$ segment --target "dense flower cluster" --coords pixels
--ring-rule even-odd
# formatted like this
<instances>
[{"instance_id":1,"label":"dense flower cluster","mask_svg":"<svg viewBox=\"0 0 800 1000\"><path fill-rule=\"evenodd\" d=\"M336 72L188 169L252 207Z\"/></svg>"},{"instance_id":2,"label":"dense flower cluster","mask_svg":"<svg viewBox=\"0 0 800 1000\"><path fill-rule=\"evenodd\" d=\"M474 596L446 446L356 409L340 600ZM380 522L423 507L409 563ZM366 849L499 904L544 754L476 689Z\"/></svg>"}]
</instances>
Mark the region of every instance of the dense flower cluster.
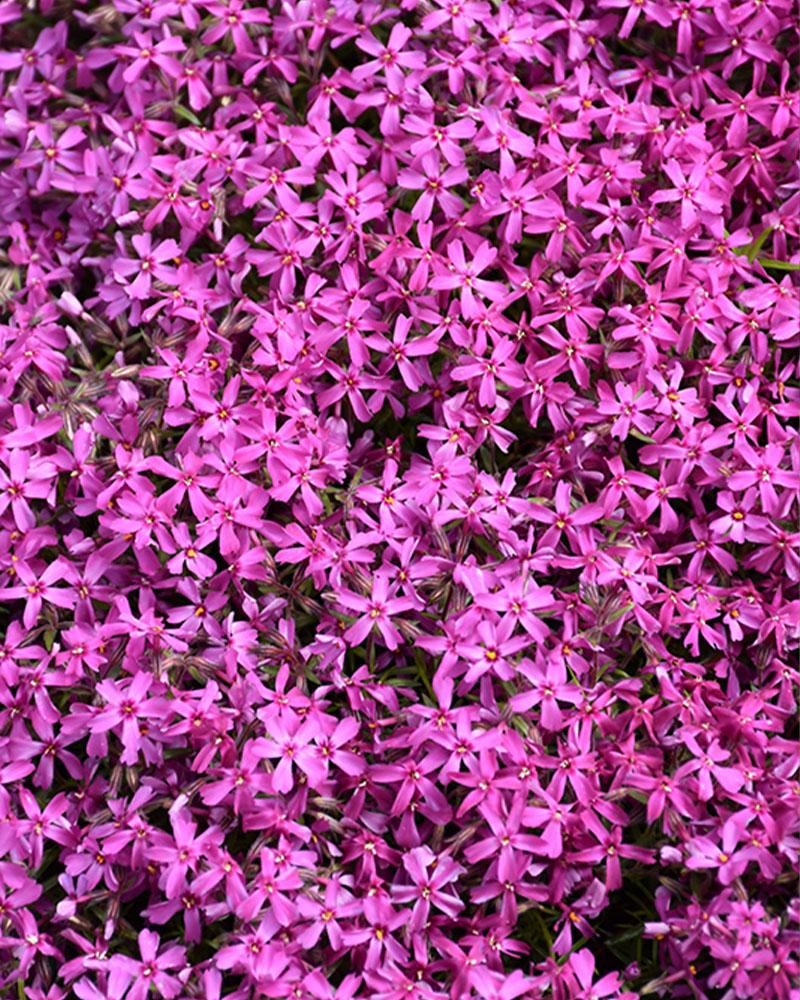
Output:
<instances>
[{"instance_id":1,"label":"dense flower cluster","mask_svg":"<svg viewBox=\"0 0 800 1000\"><path fill-rule=\"evenodd\" d=\"M800 458L798 352L800 98L796 89L797 25L792 0L403 0L395 8L372 0L113 0L107 4L3 0L0 7L0 595L0 993L30 1000L258 997L379 1000L796 997L800 780L797 723Z\"/></svg>"}]
</instances>

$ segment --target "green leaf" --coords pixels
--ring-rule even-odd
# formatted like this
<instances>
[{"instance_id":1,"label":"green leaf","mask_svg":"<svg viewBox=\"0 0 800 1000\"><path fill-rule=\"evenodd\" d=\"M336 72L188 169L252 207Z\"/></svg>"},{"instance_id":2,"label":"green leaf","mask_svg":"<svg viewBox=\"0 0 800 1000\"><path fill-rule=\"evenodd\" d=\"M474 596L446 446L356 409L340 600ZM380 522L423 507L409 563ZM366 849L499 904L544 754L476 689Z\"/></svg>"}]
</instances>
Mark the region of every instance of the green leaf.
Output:
<instances>
[{"instance_id":1,"label":"green leaf","mask_svg":"<svg viewBox=\"0 0 800 1000\"><path fill-rule=\"evenodd\" d=\"M769 235L772 233L773 228L772 226L768 226L761 232L755 241L747 247L745 249L748 259L751 263L756 259L764 244Z\"/></svg>"},{"instance_id":2,"label":"green leaf","mask_svg":"<svg viewBox=\"0 0 800 1000\"><path fill-rule=\"evenodd\" d=\"M800 271L800 263L794 263L766 258L757 259L757 262L766 268L785 271Z\"/></svg>"},{"instance_id":3,"label":"green leaf","mask_svg":"<svg viewBox=\"0 0 800 1000\"><path fill-rule=\"evenodd\" d=\"M415 648L414 653L418 676L434 704L438 702L430 681L427 670L424 655L421 650Z\"/></svg>"},{"instance_id":4,"label":"green leaf","mask_svg":"<svg viewBox=\"0 0 800 1000\"><path fill-rule=\"evenodd\" d=\"M613 623L633 609L634 605L633 603L629 603L612 612L606 619L607 624Z\"/></svg>"},{"instance_id":5,"label":"green leaf","mask_svg":"<svg viewBox=\"0 0 800 1000\"><path fill-rule=\"evenodd\" d=\"M193 112L179 104L175 104L173 109L177 116L186 120L197 127L202 128L203 126L201 121Z\"/></svg>"}]
</instances>

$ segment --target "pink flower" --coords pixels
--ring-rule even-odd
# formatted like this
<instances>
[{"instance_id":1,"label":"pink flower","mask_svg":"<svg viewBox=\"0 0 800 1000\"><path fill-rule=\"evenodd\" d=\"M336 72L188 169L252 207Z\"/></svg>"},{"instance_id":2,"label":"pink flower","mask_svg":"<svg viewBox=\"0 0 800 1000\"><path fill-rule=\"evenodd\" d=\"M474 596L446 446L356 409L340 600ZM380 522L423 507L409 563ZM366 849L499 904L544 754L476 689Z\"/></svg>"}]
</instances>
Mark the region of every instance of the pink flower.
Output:
<instances>
[{"instance_id":1,"label":"pink flower","mask_svg":"<svg viewBox=\"0 0 800 1000\"><path fill-rule=\"evenodd\" d=\"M164 262L170 259L180 258L180 249L173 239L163 240L154 247L149 232L131 237L131 242L138 255L138 259L120 257L115 260L114 267L115 279L125 286L128 295L136 300L149 298L153 277L172 284L175 274L172 268L165 266ZM136 275L131 282L126 281L131 275Z\"/></svg>"},{"instance_id":2,"label":"pink flower","mask_svg":"<svg viewBox=\"0 0 800 1000\"><path fill-rule=\"evenodd\" d=\"M378 72L382 72L389 86L399 88L403 82L403 69L421 69L425 63L424 53L417 51L405 50L407 44L412 37L412 32L402 24L398 23L393 26L386 45L382 44L369 34L362 35L357 42L358 47L374 58L357 66L352 73L356 80L365 79Z\"/></svg>"},{"instance_id":3,"label":"pink flower","mask_svg":"<svg viewBox=\"0 0 800 1000\"><path fill-rule=\"evenodd\" d=\"M412 608L414 602L406 597L392 597L388 577L382 573L377 573L373 579L370 597L364 597L350 591L339 591L338 601L347 609L361 613L345 632L345 637L350 643L358 645L369 635L373 628L377 629L389 649L396 649L402 640L401 634L391 622L392 616Z\"/></svg>"},{"instance_id":4,"label":"pink flower","mask_svg":"<svg viewBox=\"0 0 800 1000\"><path fill-rule=\"evenodd\" d=\"M135 47L123 45L117 48L118 54L129 57L132 61L123 74L123 80L128 84L133 84L152 66L156 66L168 75L175 78L181 74L181 66L172 54L184 51L185 46L183 40L176 36L165 35L162 39L154 43L150 34L145 32L134 32Z\"/></svg>"},{"instance_id":5,"label":"pink flower","mask_svg":"<svg viewBox=\"0 0 800 1000\"><path fill-rule=\"evenodd\" d=\"M147 696L153 681L152 676L140 671L125 687L111 680L101 681L97 686L97 691L108 706L95 714L90 723L93 734L101 734L121 726L120 735L124 749L121 759L122 763L132 764L136 762L142 749L141 728L145 720L163 717L166 706L165 699Z\"/></svg>"},{"instance_id":6,"label":"pink flower","mask_svg":"<svg viewBox=\"0 0 800 1000\"><path fill-rule=\"evenodd\" d=\"M449 263L446 268L431 279L430 286L434 289L444 289L461 288L461 308L468 319L478 315L478 303L475 293L485 296L493 301L499 300L504 294L502 283L480 279L479 275L492 264L496 256L496 250L484 241L474 252L471 261L467 263L463 245L458 239L448 245Z\"/></svg>"},{"instance_id":7,"label":"pink flower","mask_svg":"<svg viewBox=\"0 0 800 1000\"><path fill-rule=\"evenodd\" d=\"M460 899L451 893L444 891L446 886L456 880L463 869L449 858L445 857L438 858L427 847L417 847L403 856L403 864L406 871L413 881L413 886L402 886L395 888L393 895L400 902L415 901L409 926L413 932L420 932L426 924L432 907L454 917L462 910L464 905Z\"/></svg>"},{"instance_id":8,"label":"pink flower","mask_svg":"<svg viewBox=\"0 0 800 1000\"><path fill-rule=\"evenodd\" d=\"M160 939L158 935L146 928L138 934L138 944L141 958L137 960L123 955L113 956L110 963L109 980L109 990L121 998L125 996L129 1000L144 1000L152 985L166 998L176 997L180 992L181 988L179 979L167 970L183 967L186 955L185 949L179 946L167 947L159 952Z\"/></svg>"}]
</instances>

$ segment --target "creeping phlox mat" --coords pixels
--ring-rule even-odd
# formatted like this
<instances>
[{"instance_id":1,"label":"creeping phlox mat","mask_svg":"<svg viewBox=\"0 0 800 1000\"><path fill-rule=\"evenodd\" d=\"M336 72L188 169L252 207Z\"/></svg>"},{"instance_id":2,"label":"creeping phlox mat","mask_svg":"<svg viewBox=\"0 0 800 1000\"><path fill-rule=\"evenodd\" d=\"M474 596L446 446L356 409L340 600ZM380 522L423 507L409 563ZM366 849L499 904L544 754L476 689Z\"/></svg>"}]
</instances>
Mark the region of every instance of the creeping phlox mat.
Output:
<instances>
[{"instance_id":1,"label":"creeping phlox mat","mask_svg":"<svg viewBox=\"0 0 800 1000\"><path fill-rule=\"evenodd\" d=\"M0 996L14 1000L514 1000L637 1000L797 1000L800 743L798 739L800 313L798 23L792 0L320 0L33 0L0 2Z\"/></svg>"}]
</instances>

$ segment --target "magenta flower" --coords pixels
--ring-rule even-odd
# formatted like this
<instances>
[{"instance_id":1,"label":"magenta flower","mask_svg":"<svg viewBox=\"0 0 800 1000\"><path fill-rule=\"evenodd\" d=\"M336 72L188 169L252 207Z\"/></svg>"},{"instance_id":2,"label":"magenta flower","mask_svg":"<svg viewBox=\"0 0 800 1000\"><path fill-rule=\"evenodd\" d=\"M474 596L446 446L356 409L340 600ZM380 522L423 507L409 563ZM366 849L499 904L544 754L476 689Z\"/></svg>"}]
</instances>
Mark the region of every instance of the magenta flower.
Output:
<instances>
[{"instance_id":1,"label":"magenta flower","mask_svg":"<svg viewBox=\"0 0 800 1000\"><path fill-rule=\"evenodd\" d=\"M446 886L457 880L463 869L447 857L438 858L426 847L417 847L403 856L403 865L413 882L413 886L402 886L395 888L393 897L400 902L415 901L409 924L410 929L415 932L421 931L426 924L432 907L454 918L465 905L451 893L444 891Z\"/></svg>"},{"instance_id":2,"label":"magenta flower","mask_svg":"<svg viewBox=\"0 0 800 1000\"><path fill-rule=\"evenodd\" d=\"M389 87L401 87L404 79L403 70L421 69L425 64L424 53L405 49L413 34L407 27L399 23L392 28L386 45L382 45L372 35L364 34L357 41L358 48L374 58L358 65L352 73L356 80L366 79L379 72L383 74Z\"/></svg>"},{"instance_id":3,"label":"magenta flower","mask_svg":"<svg viewBox=\"0 0 800 1000\"><path fill-rule=\"evenodd\" d=\"M571 502L572 490L568 484L560 483L556 488L554 504L556 508L552 511L538 504L531 508L530 514L535 519L550 525L540 539L540 546L548 548L553 547L561 538L563 533L572 544L577 538L577 529L597 521L603 516L602 508L597 504L590 504L579 507L573 511Z\"/></svg>"},{"instance_id":4,"label":"magenta flower","mask_svg":"<svg viewBox=\"0 0 800 1000\"><path fill-rule=\"evenodd\" d=\"M24 450L14 449L8 453L8 473L0 470L0 513L10 506L17 526L22 532L28 530L36 525L36 519L28 502L29 499L42 499L51 494L56 468L51 462L30 462L30 457Z\"/></svg>"},{"instance_id":5,"label":"magenta flower","mask_svg":"<svg viewBox=\"0 0 800 1000\"><path fill-rule=\"evenodd\" d=\"M600 413L615 417L611 430L612 435L623 440L628 437L633 427L646 436L655 426L655 420L646 413L653 408L655 400L653 394L647 390L638 390L628 384L620 383L615 384L613 396L610 388L604 382L599 385L600 397L598 408Z\"/></svg>"},{"instance_id":6,"label":"magenta flower","mask_svg":"<svg viewBox=\"0 0 800 1000\"><path fill-rule=\"evenodd\" d=\"M272 19L266 10L246 7L243 0L233 0L229 3L215 3L203 4L214 17L215 22L202 36L203 45L210 45L228 36L238 52L250 52L252 48L247 28L247 24L266 24Z\"/></svg>"},{"instance_id":7,"label":"magenta flower","mask_svg":"<svg viewBox=\"0 0 800 1000\"><path fill-rule=\"evenodd\" d=\"M370 769L370 776L376 783L396 784L400 785L394 797L391 808L392 815L403 814L412 801L422 814L436 823L447 822L452 812L443 794L427 775L437 767L437 759L433 756L429 756L418 762L413 760L403 765L373 765Z\"/></svg>"},{"instance_id":8,"label":"magenta flower","mask_svg":"<svg viewBox=\"0 0 800 1000\"><path fill-rule=\"evenodd\" d=\"M127 294L132 298L142 300L149 298L153 278L169 283L174 283L175 273L173 268L165 266L166 260L180 259L180 249L173 239L164 240L154 246L149 232L131 237L131 242L139 259L119 257L114 262L114 276L126 289Z\"/></svg>"},{"instance_id":9,"label":"magenta flower","mask_svg":"<svg viewBox=\"0 0 800 1000\"><path fill-rule=\"evenodd\" d=\"M160 950L159 936L153 932L145 929L138 934L138 943L141 959L135 959L122 955L112 956L109 966L109 990L119 997L125 996L130 1000L142 1000L150 991L151 985L155 987L161 995L168 998L177 996L181 989L179 979L168 970L182 967L185 961L185 949L179 946L170 946Z\"/></svg>"},{"instance_id":10,"label":"magenta flower","mask_svg":"<svg viewBox=\"0 0 800 1000\"><path fill-rule=\"evenodd\" d=\"M375 627L390 650L396 649L402 640L401 634L391 621L392 616L411 609L414 601L406 597L392 597L387 574L377 573L373 579L370 598L363 597L353 592L342 590L338 596L339 603L348 609L360 614L345 633L345 638L352 644L360 644Z\"/></svg>"},{"instance_id":11,"label":"magenta flower","mask_svg":"<svg viewBox=\"0 0 800 1000\"><path fill-rule=\"evenodd\" d=\"M156 66L170 77L177 78L181 72L180 64L174 57L174 53L182 52L186 46L180 37L167 35L157 42L153 42L151 34L144 32L134 32L133 36L136 46L117 46L117 53L132 60L123 73L123 79L126 84L133 84L152 66Z\"/></svg>"},{"instance_id":12,"label":"magenta flower","mask_svg":"<svg viewBox=\"0 0 800 1000\"><path fill-rule=\"evenodd\" d=\"M127 685L123 686L111 680L101 681L97 686L97 691L108 706L95 714L91 721L92 733L103 734L120 726L120 736L124 749L121 758L122 763L132 764L136 762L142 749L142 726L146 724L146 720L163 717L166 706L164 699L156 697L148 697L149 690L152 685L152 676L139 672Z\"/></svg>"},{"instance_id":13,"label":"magenta flower","mask_svg":"<svg viewBox=\"0 0 800 1000\"><path fill-rule=\"evenodd\" d=\"M513 360L518 347L510 340L502 339L497 342L489 358L472 359L465 357L461 358L459 363L452 371L452 377L457 380L478 380L478 402L483 406L493 406L497 400L497 381L512 387L519 387L524 384L521 367Z\"/></svg>"},{"instance_id":14,"label":"magenta flower","mask_svg":"<svg viewBox=\"0 0 800 1000\"><path fill-rule=\"evenodd\" d=\"M467 118L441 125L432 120L410 113L403 121L404 128L413 135L422 136L411 143L410 150L412 155L422 160L423 165L436 163L439 155L452 167L458 168L463 165L465 157L459 141L471 139L475 134L476 128L473 122ZM430 156L437 153L437 158L432 160Z\"/></svg>"},{"instance_id":15,"label":"magenta flower","mask_svg":"<svg viewBox=\"0 0 800 1000\"><path fill-rule=\"evenodd\" d=\"M525 712L535 705L541 714L541 723L544 728L551 731L561 729L564 723L564 716L558 704L559 700L574 704L579 703L580 695L567 681L566 668L562 660L550 660L543 669L541 663L523 661L520 665L520 672L530 683L532 689L514 696L510 703L513 710Z\"/></svg>"},{"instance_id":16,"label":"magenta flower","mask_svg":"<svg viewBox=\"0 0 800 1000\"><path fill-rule=\"evenodd\" d=\"M0 588L0 598L25 601L25 606L22 619L23 627L30 630L37 621L45 604L65 608L73 608L76 602L74 594L69 588L52 585L64 580L66 575L65 567L57 561L53 563L38 574L27 564L21 561L15 564L14 575L20 582L13 586Z\"/></svg>"},{"instance_id":17,"label":"magenta flower","mask_svg":"<svg viewBox=\"0 0 800 1000\"><path fill-rule=\"evenodd\" d=\"M462 311L468 319L478 316L478 303L475 293L485 296L495 302L503 296L503 287L499 282L482 279L478 276L492 264L497 254L496 250L484 242L475 251L470 262L466 261L463 244L456 239L448 247L449 263L441 273L435 274L430 283L430 287L437 289L447 289L460 288Z\"/></svg>"},{"instance_id":18,"label":"magenta flower","mask_svg":"<svg viewBox=\"0 0 800 1000\"><path fill-rule=\"evenodd\" d=\"M57 137L49 124L44 123L33 126L32 137L38 141L38 145L28 149L21 156L18 161L19 167L40 167L35 190L40 194L45 192L58 183L71 183L73 174L81 170L82 159L81 154L74 148L84 141L85 135L82 129L75 125L68 127Z\"/></svg>"}]
</instances>

